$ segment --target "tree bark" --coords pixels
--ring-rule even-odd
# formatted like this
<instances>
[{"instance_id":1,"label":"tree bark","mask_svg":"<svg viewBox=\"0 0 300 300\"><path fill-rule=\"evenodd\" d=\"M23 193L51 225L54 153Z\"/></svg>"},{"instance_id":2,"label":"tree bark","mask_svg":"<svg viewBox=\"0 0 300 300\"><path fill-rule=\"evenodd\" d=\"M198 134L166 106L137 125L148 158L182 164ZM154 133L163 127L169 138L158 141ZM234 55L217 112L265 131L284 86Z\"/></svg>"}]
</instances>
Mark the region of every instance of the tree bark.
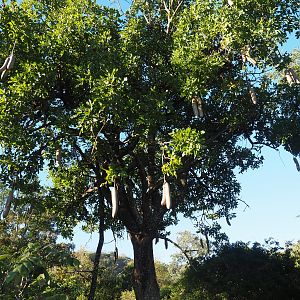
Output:
<instances>
[{"instance_id":1,"label":"tree bark","mask_svg":"<svg viewBox=\"0 0 300 300\"><path fill-rule=\"evenodd\" d=\"M97 280L99 267L101 254L103 245L104 243L104 229L103 231L100 224L99 227L99 238L97 247L95 255L93 268L92 273L92 277L89 294L88 299L88 300L92 300L94 299L97 286Z\"/></svg>"},{"instance_id":2,"label":"tree bark","mask_svg":"<svg viewBox=\"0 0 300 300\"><path fill-rule=\"evenodd\" d=\"M134 285L134 289L136 300L160 300L160 293L155 271L153 251L152 237L148 235L138 234L131 233L130 236L133 247L134 253L134 272L133 277Z\"/></svg>"},{"instance_id":3,"label":"tree bark","mask_svg":"<svg viewBox=\"0 0 300 300\"><path fill-rule=\"evenodd\" d=\"M99 177L99 172L96 172L97 176L97 182L96 182L98 190L98 206L99 222L99 226L98 230L99 234L99 238L97 247L95 255L93 268L91 284L89 293L88 300L94 300L96 290L97 286L97 280L99 268L100 260L102 249L104 242L104 234L105 228L104 219L105 215L104 208L104 200L103 196L100 191L100 188L101 180ZM98 169L95 170L98 171Z\"/></svg>"}]
</instances>

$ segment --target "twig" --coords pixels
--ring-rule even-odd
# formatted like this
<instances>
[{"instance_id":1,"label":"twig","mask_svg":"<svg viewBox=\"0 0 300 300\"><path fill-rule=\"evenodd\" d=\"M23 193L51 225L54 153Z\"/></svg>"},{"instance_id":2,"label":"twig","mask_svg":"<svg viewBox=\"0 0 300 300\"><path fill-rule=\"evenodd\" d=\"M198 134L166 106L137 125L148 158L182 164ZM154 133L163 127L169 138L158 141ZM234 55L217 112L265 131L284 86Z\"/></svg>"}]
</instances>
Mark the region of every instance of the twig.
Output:
<instances>
[{"instance_id":1,"label":"twig","mask_svg":"<svg viewBox=\"0 0 300 300\"><path fill-rule=\"evenodd\" d=\"M248 208L250 208L250 207L244 200L240 199L237 200L245 204L245 207L243 211L244 211Z\"/></svg>"},{"instance_id":2,"label":"twig","mask_svg":"<svg viewBox=\"0 0 300 300\"><path fill-rule=\"evenodd\" d=\"M81 198L83 198L89 194L98 190L98 188L96 187L92 188L90 188L84 192L81 196Z\"/></svg>"},{"instance_id":3,"label":"twig","mask_svg":"<svg viewBox=\"0 0 300 300\"><path fill-rule=\"evenodd\" d=\"M179 2L178 3L172 15L171 13L171 9L173 5L173 0L170 0L169 2L169 6L167 6L166 1L163 1L164 8L166 12L168 21L167 20L167 24L166 33L168 34L170 30L170 26L172 21L181 5L183 2L183 0L182 0Z\"/></svg>"},{"instance_id":4,"label":"twig","mask_svg":"<svg viewBox=\"0 0 300 300\"><path fill-rule=\"evenodd\" d=\"M158 238L162 239L171 243L181 251L184 255L193 269L196 271L197 271L197 270L193 263L192 259L188 256L186 252L188 251L185 250L178 244L165 236L160 235L155 237Z\"/></svg>"}]
</instances>

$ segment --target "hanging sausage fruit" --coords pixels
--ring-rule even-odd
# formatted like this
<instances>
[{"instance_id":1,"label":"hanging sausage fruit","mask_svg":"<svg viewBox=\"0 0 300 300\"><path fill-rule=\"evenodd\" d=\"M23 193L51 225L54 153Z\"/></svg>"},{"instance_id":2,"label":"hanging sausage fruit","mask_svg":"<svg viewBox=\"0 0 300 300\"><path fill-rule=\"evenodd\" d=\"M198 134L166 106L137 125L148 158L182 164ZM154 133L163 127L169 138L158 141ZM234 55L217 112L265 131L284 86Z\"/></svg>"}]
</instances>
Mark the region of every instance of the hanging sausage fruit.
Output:
<instances>
[{"instance_id":1,"label":"hanging sausage fruit","mask_svg":"<svg viewBox=\"0 0 300 300\"><path fill-rule=\"evenodd\" d=\"M256 105L257 103L257 99L255 91L253 87L249 87L250 96L251 96L252 103Z\"/></svg>"},{"instance_id":2,"label":"hanging sausage fruit","mask_svg":"<svg viewBox=\"0 0 300 300\"><path fill-rule=\"evenodd\" d=\"M119 255L118 257L118 249L115 245L114 258L114 263L116 263L118 259Z\"/></svg>"},{"instance_id":3,"label":"hanging sausage fruit","mask_svg":"<svg viewBox=\"0 0 300 300\"><path fill-rule=\"evenodd\" d=\"M13 68L15 60L15 56L14 56L13 52L9 55L8 60L8 62L6 68L7 70L11 70Z\"/></svg>"},{"instance_id":4,"label":"hanging sausage fruit","mask_svg":"<svg viewBox=\"0 0 300 300\"><path fill-rule=\"evenodd\" d=\"M3 79L8 75L9 71L13 68L15 60L14 51L15 44L13 48L13 49L10 55L5 59L4 63L1 67L0 69L1 75L1 79Z\"/></svg>"},{"instance_id":5,"label":"hanging sausage fruit","mask_svg":"<svg viewBox=\"0 0 300 300\"><path fill-rule=\"evenodd\" d=\"M197 118L202 118L204 116L203 107L203 103L201 99L199 97L195 96L192 100L192 104L194 115Z\"/></svg>"},{"instance_id":6,"label":"hanging sausage fruit","mask_svg":"<svg viewBox=\"0 0 300 300\"><path fill-rule=\"evenodd\" d=\"M9 72L10 71L6 68L8 61L9 61L9 57L7 58L6 59L4 63L5 64L6 64L5 68L4 69L1 74L1 80L6 78Z\"/></svg>"},{"instance_id":7,"label":"hanging sausage fruit","mask_svg":"<svg viewBox=\"0 0 300 300\"><path fill-rule=\"evenodd\" d=\"M300 166L298 161L296 157L293 157L293 160L295 164L297 171L300 172Z\"/></svg>"},{"instance_id":8,"label":"hanging sausage fruit","mask_svg":"<svg viewBox=\"0 0 300 300\"><path fill-rule=\"evenodd\" d=\"M171 200L170 190L170 186L168 182L165 180L164 179L163 188L163 193L161 203L162 206L166 206L167 209L170 209L172 205Z\"/></svg>"},{"instance_id":9,"label":"hanging sausage fruit","mask_svg":"<svg viewBox=\"0 0 300 300\"><path fill-rule=\"evenodd\" d=\"M11 58L7 57L4 62L0 69L0 72L4 72L3 71L7 70L7 66L10 59Z\"/></svg>"},{"instance_id":10,"label":"hanging sausage fruit","mask_svg":"<svg viewBox=\"0 0 300 300\"><path fill-rule=\"evenodd\" d=\"M115 183L114 182L114 187L111 188L111 193L112 209L112 217L115 218L118 212L118 191Z\"/></svg>"},{"instance_id":11,"label":"hanging sausage fruit","mask_svg":"<svg viewBox=\"0 0 300 300\"><path fill-rule=\"evenodd\" d=\"M62 164L62 151L60 147L56 149L55 156L55 165L56 167L60 167Z\"/></svg>"},{"instance_id":12,"label":"hanging sausage fruit","mask_svg":"<svg viewBox=\"0 0 300 300\"><path fill-rule=\"evenodd\" d=\"M165 248L167 251L168 247L168 241L165 237L164 244L165 244Z\"/></svg>"},{"instance_id":13,"label":"hanging sausage fruit","mask_svg":"<svg viewBox=\"0 0 300 300\"><path fill-rule=\"evenodd\" d=\"M6 218L10 210L11 204L13 200L13 190L10 190L9 194L7 198L7 200L5 206L3 210L3 218Z\"/></svg>"}]
</instances>

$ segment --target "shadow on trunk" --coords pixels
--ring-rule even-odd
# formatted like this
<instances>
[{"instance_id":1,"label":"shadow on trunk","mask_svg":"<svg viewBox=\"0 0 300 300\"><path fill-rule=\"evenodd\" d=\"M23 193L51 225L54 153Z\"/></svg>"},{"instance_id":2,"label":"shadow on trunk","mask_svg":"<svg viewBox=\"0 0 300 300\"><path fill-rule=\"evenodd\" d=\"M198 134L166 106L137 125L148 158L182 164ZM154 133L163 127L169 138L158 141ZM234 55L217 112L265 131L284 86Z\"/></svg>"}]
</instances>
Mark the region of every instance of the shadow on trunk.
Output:
<instances>
[{"instance_id":1,"label":"shadow on trunk","mask_svg":"<svg viewBox=\"0 0 300 300\"><path fill-rule=\"evenodd\" d=\"M160 293L155 271L153 251L152 237L148 235L131 233L130 236L133 247L134 253L134 269L133 278L135 295L137 300L160 300Z\"/></svg>"}]
</instances>

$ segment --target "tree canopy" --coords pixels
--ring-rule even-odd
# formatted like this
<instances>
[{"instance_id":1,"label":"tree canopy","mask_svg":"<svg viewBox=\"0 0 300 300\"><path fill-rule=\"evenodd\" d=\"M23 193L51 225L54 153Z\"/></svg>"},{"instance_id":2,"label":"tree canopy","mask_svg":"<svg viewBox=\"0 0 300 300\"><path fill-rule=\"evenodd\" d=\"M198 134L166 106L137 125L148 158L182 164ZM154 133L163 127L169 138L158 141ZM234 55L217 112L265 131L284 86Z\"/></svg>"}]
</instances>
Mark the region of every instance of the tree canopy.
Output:
<instances>
[{"instance_id":1,"label":"tree canopy","mask_svg":"<svg viewBox=\"0 0 300 300\"><path fill-rule=\"evenodd\" d=\"M55 216L55 225L64 236L70 236L75 225L82 221L89 229L98 229L100 234L99 253L105 229L113 229L116 233L125 228L130 233L135 253L135 290L137 299L157 299L158 295L153 262L152 239L165 237L165 227L177 223L177 213L196 219L201 234L215 234L218 229L216 221L224 216L229 223L238 204L240 187L235 177L235 172L259 167L263 160L259 150L265 145L276 148L282 145L296 157L300 152L299 85L297 74L289 65L291 61L288 53L280 53L279 48L293 31L299 38L299 0L286 0L194 1L134 1L124 14L117 10L99 5L94 1L46 0L26 0L19 3L15 1L4 2L1 8L0 39L0 59L4 61L0 85L0 137L1 143L0 166L0 178L13 195L10 200L18 206L17 191L38 189L41 170L49 176L51 183L39 204ZM272 79L275 70L280 76ZM12 54L16 61L12 67Z\"/></svg>"}]
</instances>

